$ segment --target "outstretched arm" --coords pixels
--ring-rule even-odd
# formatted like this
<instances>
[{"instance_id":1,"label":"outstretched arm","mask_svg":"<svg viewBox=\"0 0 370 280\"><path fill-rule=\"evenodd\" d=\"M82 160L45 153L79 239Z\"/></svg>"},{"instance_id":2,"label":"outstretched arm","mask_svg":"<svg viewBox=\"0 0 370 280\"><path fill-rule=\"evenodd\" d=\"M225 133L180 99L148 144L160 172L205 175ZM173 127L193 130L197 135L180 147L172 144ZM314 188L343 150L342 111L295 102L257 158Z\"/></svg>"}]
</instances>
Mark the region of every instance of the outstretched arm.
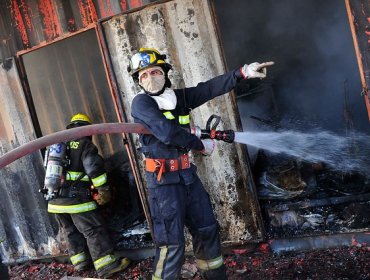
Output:
<instances>
[{"instance_id":1,"label":"outstretched arm","mask_svg":"<svg viewBox=\"0 0 370 280\"><path fill-rule=\"evenodd\" d=\"M246 64L242 67L233 71L228 72L224 74L211 79L205 82L202 82L197 85L198 86L186 88L185 90L187 102L187 107L193 109L216 97L226 93L232 90L236 85L238 81L242 79L261 78L261 79L266 77L266 67L270 66L274 64L274 62L270 62L260 63L256 62L248 65Z\"/></svg>"}]
</instances>

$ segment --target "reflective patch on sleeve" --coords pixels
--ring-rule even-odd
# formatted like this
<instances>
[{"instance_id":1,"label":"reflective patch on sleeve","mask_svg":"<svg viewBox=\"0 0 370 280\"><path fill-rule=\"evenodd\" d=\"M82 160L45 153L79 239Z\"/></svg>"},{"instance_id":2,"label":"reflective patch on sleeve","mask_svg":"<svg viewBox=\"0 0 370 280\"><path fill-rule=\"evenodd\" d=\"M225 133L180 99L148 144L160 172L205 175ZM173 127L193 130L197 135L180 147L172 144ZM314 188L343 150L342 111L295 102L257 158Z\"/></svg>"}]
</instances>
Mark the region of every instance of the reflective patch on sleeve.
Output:
<instances>
[{"instance_id":1,"label":"reflective patch on sleeve","mask_svg":"<svg viewBox=\"0 0 370 280\"><path fill-rule=\"evenodd\" d=\"M90 181L89 177L86 175L81 178L80 177L85 173L81 172L67 171L66 178L67 181L75 181L79 179L81 181Z\"/></svg>"},{"instance_id":2,"label":"reflective patch on sleeve","mask_svg":"<svg viewBox=\"0 0 370 280\"><path fill-rule=\"evenodd\" d=\"M107 174L105 173L97 177L93 178L92 177L92 182L94 186L94 187L98 187L101 186L107 182Z\"/></svg>"},{"instance_id":3,"label":"reflective patch on sleeve","mask_svg":"<svg viewBox=\"0 0 370 280\"><path fill-rule=\"evenodd\" d=\"M173 116L173 114L169 111L165 111L167 112L163 112L163 114L167 119L172 120L176 118Z\"/></svg>"},{"instance_id":4,"label":"reflective patch on sleeve","mask_svg":"<svg viewBox=\"0 0 370 280\"><path fill-rule=\"evenodd\" d=\"M179 116L179 124L183 125L191 123L190 122L190 115L182 115L184 116Z\"/></svg>"}]
</instances>

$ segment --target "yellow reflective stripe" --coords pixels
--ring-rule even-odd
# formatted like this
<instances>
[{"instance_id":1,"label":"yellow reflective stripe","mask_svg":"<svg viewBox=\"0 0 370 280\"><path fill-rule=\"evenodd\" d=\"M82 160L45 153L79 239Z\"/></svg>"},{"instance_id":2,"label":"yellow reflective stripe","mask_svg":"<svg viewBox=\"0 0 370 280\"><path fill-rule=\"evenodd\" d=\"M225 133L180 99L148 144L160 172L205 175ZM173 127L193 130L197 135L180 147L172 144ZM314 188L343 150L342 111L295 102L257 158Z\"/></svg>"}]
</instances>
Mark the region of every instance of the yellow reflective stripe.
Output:
<instances>
[{"instance_id":1,"label":"yellow reflective stripe","mask_svg":"<svg viewBox=\"0 0 370 280\"><path fill-rule=\"evenodd\" d=\"M105 173L101 175L92 179L92 184L93 182L94 187L98 187L106 183L107 181L107 174Z\"/></svg>"},{"instance_id":2,"label":"yellow reflective stripe","mask_svg":"<svg viewBox=\"0 0 370 280\"><path fill-rule=\"evenodd\" d=\"M197 265L199 269L204 270L209 270L219 268L223 263L223 259L222 255L214 259L210 260L196 260Z\"/></svg>"},{"instance_id":3,"label":"yellow reflective stripe","mask_svg":"<svg viewBox=\"0 0 370 280\"><path fill-rule=\"evenodd\" d=\"M94 266L97 271L105 266L109 265L114 262L116 261L116 257L113 255L107 255L99 259L94 261Z\"/></svg>"},{"instance_id":4,"label":"yellow reflective stripe","mask_svg":"<svg viewBox=\"0 0 370 280\"><path fill-rule=\"evenodd\" d=\"M190 115L182 115L184 116L179 116L179 124L189 124L190 122Z\"/></svg>"},{"instance_id":5,"label":"yellow reflective stripe","mask_svg":"<svg viewBox=\"0 0 370 280\"><path fill-rule=\"evenodd\" d=\"M172 120L176 118L173 116L173 114L169 111L165 111L167 112L163 112L163 114L167 119Z\"/></svg>"},{"instance_id":6,"label":"yellow reflective stripe","mask_svg":"<svg viewBox=\"0 0 370 280\"><path fill-rule=\"evenodd\" d=\"M162 278L156 277L153 273L152 278L152 280L162 280Z\"/></svg>"},{"instance_id":7,"label":"yellow reflective stripe","mask_svg":"<svg viewBox=\"0 0 370 280\"><path fill-rule=\"evenodd\" d=\"M72 205L54 205L50 203L48 205L48 212L51 213L71 213L69 214L85 212L97 209L97 204L93 201L89 202L80 204Z\"/></svg>"},{"instance_id":8,"label":"yellow reflective stripe","mask_svg":"<svg viewBox=\"0 0 370 280\"><path fill-rule=\"evenodd\" d=\"M163 272L164 264L165 260L167 257L168 250L168 246L163 246L158 248L160 248L160 253L159 257L153 277L155 276L156 278L154 279L162 279L160 278Z\"/></svg>"},{"instance_id":9,"label":"yellow reflective stripe","mask_svg":"<svg viewBox=\"0 0 370 280\"><path fill-rule=\"evenodd\" d=\"M85 252L84 252L77 254L70 257L70 259L73 265L76 265L86 260L87 258L87 256Z\"/></svg>"},{"instance_id":10,"label":"yellow reflective stripe","mask_svg":"<svg viewBox=\"0 0 370 280\"><path fill-rule=\"evenodd\" d=\"M66 178L67 181L75 181L83 174L85 173L81 172L77 172L71 171L67 171ZM86 175L80 179L78 180L83 181L88 181L90 180L88 176Z\"/></svg>"}]
</instances>

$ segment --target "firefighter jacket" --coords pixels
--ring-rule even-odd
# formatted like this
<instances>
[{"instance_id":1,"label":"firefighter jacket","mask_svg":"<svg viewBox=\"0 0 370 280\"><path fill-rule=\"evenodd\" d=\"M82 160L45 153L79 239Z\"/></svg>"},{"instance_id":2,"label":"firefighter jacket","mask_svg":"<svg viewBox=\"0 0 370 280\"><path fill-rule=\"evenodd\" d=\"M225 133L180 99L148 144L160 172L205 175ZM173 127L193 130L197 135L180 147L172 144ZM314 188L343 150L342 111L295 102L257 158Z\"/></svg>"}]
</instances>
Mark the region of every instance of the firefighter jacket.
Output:
<instances>
[{"instance_id":1,"label":"firefighter jacket","mask_svg":"<svg viewBox=\"0 0 370 280\"><path fill-rule=\"evenodd\" d=\"M175 109L170 111L160 110L156 102L150 95L143 93L136 95L132 102L131 113L136 123L140 123L150 130L152 134L142 134L139 139L142 147L140 149L147 158L159 159L169 159L178 158L180 154L186 153L190 150L196 150L200 151L204 149L201 140L184 128L189 128L190 122L189 114L191 110L218 96L226 93L233 89L241 76L239 70L235 70L216 77L205 82L201 82L197 86L181 89L174 89L177 99L177 103ZM169 172L162 176L161 184L179 183L179 177L178 172ZM157 184L154 174L146 174L149 185ZM194 166L189 170L181 171L182 173L194 173ZM180 177L188 177L186 174Z\"/></svg>"},{"instance_id":2,"label":"firefighter jacket","mask_svg":"<svg viewBox=\"0 0 370 280\"><path fill-rule=\"evenodd\" d=\"M107 175L105 171L103 158L99 155L97 147L92 142L91 137L85 137L80 139L68 142L70 163L65 172L65 180L59 192L59 196L48 203L48 212L53 213L79 213L93 210L97 208L96 202L92 199L91 192L91 186L97 188L107 186Z\"/></svg>"}]
</instances>

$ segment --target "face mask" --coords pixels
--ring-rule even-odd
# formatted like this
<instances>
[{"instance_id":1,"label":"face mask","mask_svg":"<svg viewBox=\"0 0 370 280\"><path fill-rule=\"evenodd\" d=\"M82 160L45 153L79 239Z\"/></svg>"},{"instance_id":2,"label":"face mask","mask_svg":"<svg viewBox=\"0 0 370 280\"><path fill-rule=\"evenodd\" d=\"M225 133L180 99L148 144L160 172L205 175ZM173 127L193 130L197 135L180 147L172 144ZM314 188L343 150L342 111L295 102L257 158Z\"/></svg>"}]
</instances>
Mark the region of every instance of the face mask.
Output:
<instances>
[{"instance_id":1,"label":"face mask","mask_svg":"<svg viewBox=\"0 0 370 280\"><path fill-rule=\"evenodd\" d=\"M150 76L144 80L140 82L140 84L144 89L146 91L153 94L157 93L162 90L165 84L165 76L163 75L159 75L157 76Z\"/></svg>"}]
</instances>

